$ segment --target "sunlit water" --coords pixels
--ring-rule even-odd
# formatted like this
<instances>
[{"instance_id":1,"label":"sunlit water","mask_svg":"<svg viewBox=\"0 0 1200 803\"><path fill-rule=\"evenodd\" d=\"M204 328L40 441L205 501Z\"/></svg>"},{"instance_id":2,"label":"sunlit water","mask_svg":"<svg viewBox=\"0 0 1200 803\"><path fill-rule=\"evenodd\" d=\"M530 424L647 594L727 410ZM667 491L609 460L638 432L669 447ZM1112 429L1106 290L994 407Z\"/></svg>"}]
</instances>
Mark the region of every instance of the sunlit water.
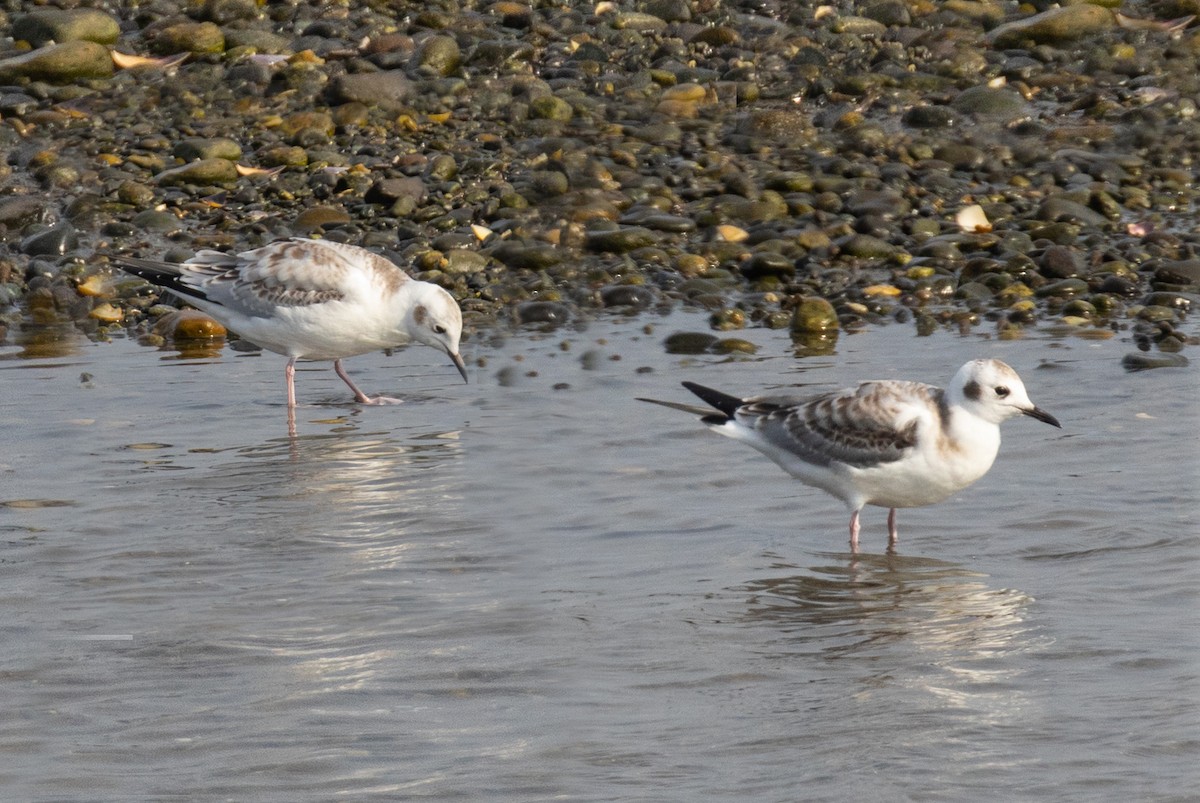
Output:
<instances>
[{"instance_id":1,"label":"sunlit water","mask_svg":"<svg viewBox=\"0 0 1200 803\"><path fill-rule=\"evenodd\" d=\"M742 359L666 355L660 341L673 330L706 328L703 315L677 313L669 318L601 319L583 330L474 339L464 351L485 361L467 386L427 348L348 361L363 389L407 397L403 406L360 408L325 364L299 372L297 438L287 437L282 358L225 352L201 362L119 341L38 352L1 349L0 664L7 713L0 721L0 782L6 799L416 799L505 801L1186 800L1200 779L1198 441L1196 368L1128 373L1119 364L1130 343L1038 333L1010 342L941 333L923 339L899 324L841 338L831 356L797 359L784 332L747 330L760 354ZM795 482L753 451L710 433L685 414L635 401L639 395L688 402L684 377L733 392L841 386L863 378L900 377L944 383L964 360L997 355L1021 371L1033 399L1065 423L1060 431L1026 418L1007 423L998 463L980 483L937 506L901 511L899 554L884 556L886 510L864 511L864 555L846 553L847 514L839 502Z\"/></svg>"}]
</instances>

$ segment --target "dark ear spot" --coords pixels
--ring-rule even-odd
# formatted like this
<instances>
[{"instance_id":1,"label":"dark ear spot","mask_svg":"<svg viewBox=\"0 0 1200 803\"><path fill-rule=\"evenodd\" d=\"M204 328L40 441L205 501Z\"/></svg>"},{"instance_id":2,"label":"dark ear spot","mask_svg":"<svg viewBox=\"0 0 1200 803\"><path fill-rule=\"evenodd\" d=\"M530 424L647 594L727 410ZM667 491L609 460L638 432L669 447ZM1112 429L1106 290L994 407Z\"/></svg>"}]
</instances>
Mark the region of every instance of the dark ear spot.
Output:
<instances>
[{"instance_id":1,"label":"dark ear spot","mask_svg":"<svg viewBox=\"0 0 1200 803\"><path fill-rule=\"evenodd\" d=\"M981 396L981 385L975 380L969 382L964 386L963 391L964 396L968 399L975 401L979 400Z\"/></svg>"},{"instance_id":2,"label":"dark ear spot","mask_svg":"<svg viewBox=\"0 0 1200 803\"><path fill-rule=\"evenodd\" d=\"M428 315L426 307L422 305L418 305L413 312L413 316L414 320L418 325L424 323Z\"/></svg>"}]
</instances>

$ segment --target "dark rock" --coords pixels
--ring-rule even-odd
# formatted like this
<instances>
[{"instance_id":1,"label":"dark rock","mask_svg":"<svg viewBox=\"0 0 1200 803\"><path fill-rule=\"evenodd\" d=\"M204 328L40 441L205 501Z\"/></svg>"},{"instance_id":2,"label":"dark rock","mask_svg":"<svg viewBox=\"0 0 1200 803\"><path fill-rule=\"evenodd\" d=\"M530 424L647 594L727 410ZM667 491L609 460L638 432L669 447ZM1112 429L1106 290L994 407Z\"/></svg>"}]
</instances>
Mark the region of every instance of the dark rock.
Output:
<instances>
[{"instance_id":1,"label":"dark rock","mask_svg":"<svg viewBox=\"0 0 1200 803\"><path fill-rule=\"evenodd\" d=\"M13 21L11 35L14 39L27 41L36 49L52 42L87 41L108 45L115 44L120 34L120 26L117 19L103 11L82 8L68 9L43 8L18 17Z\"/></svg>"},{"instance_id":2,"label":"dark rock","mask_svg":"<svg viewBox=\"0 0 1200 803\"><path fill-rule=\"evenodd\" d=\"M565 305L557 302L547 301L532 301L523 303L517 306L516 311L517 321L522 324L550 324L556 326L567 322L571 317L570 309Z\"/></svg>"},{"instance_id":3,"label":"dark rock","mask_svg":"<svg viewBox=\"0 0 1200 803\"><path fill-rule=\"evenodd\" d=\"M1114 27L1116 23L1112 12L1098 5L1083 3L1056 8L1032 16L1000 25L989 32L986 38L997 48L1019 47L1028 41L1037 44L1055 44L1089 38Z\"/></svg>"},{"instance_id":4,"label":"dark rock","mask_svg":"<svg viewBox=\"0 0 1200 803\"><path fill-rule=\"evenodd\" d=\"M330 90L331 100L335 103L359 102L369 107L393 108L405 102L414 92L413 82L401 71L392 70L369 73L359 73L342 75L332 82Z\"/></svg>"},{"instance_id":5,"label":"dark rock","mask_svg":"<svg viewBox=\"0 0 1200 803\"><path fill-rule=\"evenodd\" d=\"M601 289L601 298L605 307L629 307L639 309L650 306L655 301L655 294L651 288L638 285L612 285Z\"/></svg>"},{"instance_id":6,"label":"dark rock","mask_svg":"<svg viewBox=\"0 0 1200 803\"><path fill-rule=\"evenodd\" d=\"M796 272L795 261L781 254L772 252L761 252L753 255L742 264L740 270L743 276L752 279L757 279L770 276L785 278L792 278Z\"/></svg>"},{"instance_id":7,"label":"dark rock","mask_svg":"<svg viewBox=\"0 0 1200 803\"><path fill-rule=\"evenodd\" d=\"M1060 197L1053 197L1045 200L1038 208L1037 219L1052 222L1071 222L1091 226L1104 226L1108 221L1106 217L1081 203Z\"/></svg>"},{"instance_id":8,"label":"dark rock","mask_svg":"<svg viewBox=\"0 0 1200 803\"><path fill-rule=\"evenodd\" d=\"M641 227L626 227L608 231L589 231L586 236L586 244L588 249L599 252L618 253L627 253L636 249L654 245L657 241L656 235L648 229Z\"/></svg>"},{"instance_id":9,"label":"dark rock","mask_svg":"<svg viewBox=\"0 0 1200 803\"><path fill-rule=\"evenodd\" d=\"M0 198L0 225L12 229L19 228L30 223L41 220L46 213L47 199L41 196L12 196Z\"/></svg>"},{"instance_id":10,"label":"dark rock","mask_svg":"<svg viewBox=\"0 0 1200 803\"><path fill-rule=\"evenodd\" d=\"M902 119L905 124L915 128L928 129L949 128L954 126L958 123L960 115L956 110L948 106L936 105L918 105L906 112Z\"/></svg>"},{"instance_id":11,"label":"dark rock","mask_svg":"<svg viewBox=\"0 0 1200 803\"><path fill-rule=\"evenodd\" d=\"M1048 279L1069 279L1079 277L1083 272L1083 261L1081 255L1074 249L1057 245L1046 248L1041 257L1038 271Z\"/></svg>"},{"instance_id":12,"label":"dark rock","mask_svg":"<svg viewBox=\"0 0 1200 803\"><path fill-rule=\"evenodd\" d=\"M1157 283L1189 286L1200 285L1200 259L1194 259L1170 262L1162 265L1155 270L1154 279Z\"/></svg>"},{"instance_id":13,"label":"dark rock","mask_svg":"<svg viewBox=\"0 0 1200 803\"><path fill-rule=\"evenodd\" d=\"M403 177L383 179L375 183L367 192L364 199L367 203L386 204L391 204L402 198L407 198L419 203L423 202L428 194L428 189L422 179L415 177Z\"/></svg>"},{"instance_id":14,"label":"dark rock","mask_svg":"<svg viewBox=\"0 0 1200 803\"><path fill-rule=\"evenodd\" d=\"M1122 360L1122 366L1128 371L1133 372L1157 368L1184 367L1189 364L1188 358L1179 353L1156 353L1134 352L1126 355Z\"/></svg>"},{"instance_id":15,"label":"dark rock","mask_svg":"<svg viewBox=\"0 0 1200 803\"><path fill-rule=\"evenodd\" d=\"M66 224L61 224L47 230L25 237L21 242L19 248L22 253L31 256L59 256L74 250L78 247L78 237L73 226Z\"/></svg>"},{"instance_id":16,"label":"dark rock","mask_svg":"<svg viewBox=\"0 0 1200 803\"><path fill-rule=\"evenodd\" d=\"M89 41L78 40L47 46L22 55L0 60L0 82L8 83L20 78L45 81L58 84L68 83L83 79L111 77L115 69L108 48L101 44Z\"/></svg>"},{"instance_id":17,"label":"dark rock","mask_svg":"<svg viewBox=\"0 0 1200 803\"><path fill-rule=\"evenodd\" d=\"M237 162L243 156L241 146L234 140L223 137L214 138L189 138L178 143L173 150L173 155L185 161L214 158L219 158Z\"/></svg>"},{"instance_id":18,"label":"dark rock","mask_svg":"<svg viewBox=\"0 0 1200 803\"><path fill-rule=\"evenodd\" d=\"M964 90L951 103L954 110L980 118L1001 121L1010 121L1029 115L1029 109L1024 99L1016 91L1006 88L995 88L984 84Z\"/></svg>"},{"instance_id":19,"label":"dark rock","mask_svg":"<svg viewBox=\"0 0 1200 803\"><path fill-rule=\"evenodd\" d=\"M148 32L147 36L152 50L157 54L168 55L179 53L214 54L225 52L225 39L221 28L211 22L196 22L188 21L173 24Z\"/></svg>"}]
</instances>

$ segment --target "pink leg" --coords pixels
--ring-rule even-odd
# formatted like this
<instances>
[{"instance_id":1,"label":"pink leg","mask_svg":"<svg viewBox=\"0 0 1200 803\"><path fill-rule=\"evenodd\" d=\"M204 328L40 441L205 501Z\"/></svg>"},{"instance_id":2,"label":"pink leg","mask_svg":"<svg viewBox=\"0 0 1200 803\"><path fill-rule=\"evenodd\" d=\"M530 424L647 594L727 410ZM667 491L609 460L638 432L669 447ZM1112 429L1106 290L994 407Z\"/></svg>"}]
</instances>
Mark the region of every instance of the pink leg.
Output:
<instances>
[{"instance_id":1,"label":"pink leg","mask_svg":"<svg viewBox=\"0 0 1200 803\"><path fill-rule=\"evenodd\" d=\"M898 532L896 524L896 516L897 512L896 508L891 508L888 517L888 529L889 535L888 550L893 551L898 541Z\"/></svg>"},{"instance_id":2,"label":"pink leg","mask_svg":"<svg viewBox=\"0 0 1200 803\"><path fill-rule=\"evenodd\" d=\"M334 364L335 372L349 387L353 391L356 401L365 404L373 404L375 402L364 394L351 380L344 370L340 359L335 359Z\"/></svg>"},{"instance_id":3,"label":"pink leg","mask_svg":"<svg viewBox=\"0 0 1200 803\"><path fill-rule=\"evenodd\" d=\"M287 401L289 409L296 407L294 384L295 366L296 358L290 358L286 366L285 371L287 390Z\"/></svg>"},{"instance_id":4,"label":"pink leg","mask_svg":"<svg viewBox=\"0 0 1200 803\"><path fill-rule=\"evenodd\" d=\"M859 510L855 510L852 514L850 522L850 550L853 554L858 552L858 542L860 530L859 517Z\"/></svg>"},{"instance_id":5,"label":"pink leg","mask_svg":"<svg viewBox=\"0 0 1200 803\"><path fill-rule=\"evenodd\" d=\"M334 360L334 367L337 374L350 388L354 393L356 401L360 403L370 405L399 404L402 400L384 396L379 396L373 399L365 395L351 380L345 371L341 363L341 359Z\"/></svg>"}]
</instances>

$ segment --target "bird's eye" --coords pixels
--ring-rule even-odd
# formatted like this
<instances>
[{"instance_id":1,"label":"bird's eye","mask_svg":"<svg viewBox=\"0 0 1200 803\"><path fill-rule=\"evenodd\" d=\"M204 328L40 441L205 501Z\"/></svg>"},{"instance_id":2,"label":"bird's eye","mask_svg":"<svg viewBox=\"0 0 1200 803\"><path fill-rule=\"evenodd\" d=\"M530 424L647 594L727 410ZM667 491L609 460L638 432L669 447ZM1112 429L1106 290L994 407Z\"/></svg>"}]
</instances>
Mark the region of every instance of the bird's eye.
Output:
<instances>
[{"instance_id":1,"label":"bird's eye","mask_svg":"<svg viewBox=\"0 0 1200 803\"><path fill-rule=\"evenodd\" d=\"M993 390L998 397L1003 398L1007 397L1010 393L1009 387L1004 386L998 386Z\"/></svg>"},{"instance_id":2,"label":"bird's eye","mask_svg":"<svg viewBox=\"0 0 1200 803\"><path fill-rule=\"evenodd\" d=\"M433 326L433 330L436 334L441 335L445 335L446 331L445 327L439 324Z\"/></svg>"}]
</instances>

